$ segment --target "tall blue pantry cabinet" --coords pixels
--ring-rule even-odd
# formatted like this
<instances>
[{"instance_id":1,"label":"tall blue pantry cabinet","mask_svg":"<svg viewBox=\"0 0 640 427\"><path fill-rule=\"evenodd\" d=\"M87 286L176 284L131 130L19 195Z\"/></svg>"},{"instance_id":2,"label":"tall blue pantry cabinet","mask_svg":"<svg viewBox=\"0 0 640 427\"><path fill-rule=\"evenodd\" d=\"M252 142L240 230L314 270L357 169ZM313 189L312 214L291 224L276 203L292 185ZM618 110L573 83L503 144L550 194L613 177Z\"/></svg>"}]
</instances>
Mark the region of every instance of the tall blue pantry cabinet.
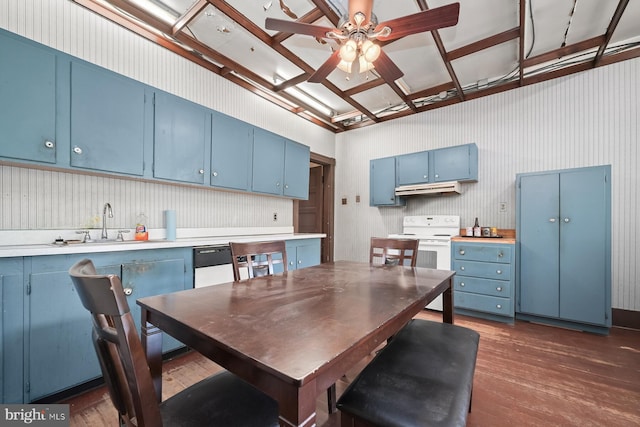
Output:
<instances>
[{"instance_id":1,"label":"tall blue pantry cabinet","mask_svg":"<svg viewBox=\"0 0 640 427\"><path fill-rule=\"evenodd\" d=\"M611 326L611 169L608 165L547 172L518 174L516 181L517 210L516 231L520 245L520 255L518 260L517 319L532 320L599 333L606 334Z\"/></svg>"}]
</instances>

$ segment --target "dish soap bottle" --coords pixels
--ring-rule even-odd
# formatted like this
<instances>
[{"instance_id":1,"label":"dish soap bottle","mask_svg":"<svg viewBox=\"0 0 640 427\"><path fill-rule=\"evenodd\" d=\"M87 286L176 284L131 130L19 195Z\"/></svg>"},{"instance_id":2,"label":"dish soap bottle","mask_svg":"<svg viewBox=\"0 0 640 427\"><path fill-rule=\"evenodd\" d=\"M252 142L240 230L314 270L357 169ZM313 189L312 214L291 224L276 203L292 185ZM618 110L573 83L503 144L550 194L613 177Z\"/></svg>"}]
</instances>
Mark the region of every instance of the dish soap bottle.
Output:
<instances>
[{"instance_id":1,"label":"dish soap bottle","mask_svg":"<svg viewBox=\"0 0 640 427\"><path fill-rule=\"evenodd\" d=\"M147 218L144 213L140 213L137 218L136 224L135 235L135 240L142 241L148 241Z\"/></svg>"}]
</instances>

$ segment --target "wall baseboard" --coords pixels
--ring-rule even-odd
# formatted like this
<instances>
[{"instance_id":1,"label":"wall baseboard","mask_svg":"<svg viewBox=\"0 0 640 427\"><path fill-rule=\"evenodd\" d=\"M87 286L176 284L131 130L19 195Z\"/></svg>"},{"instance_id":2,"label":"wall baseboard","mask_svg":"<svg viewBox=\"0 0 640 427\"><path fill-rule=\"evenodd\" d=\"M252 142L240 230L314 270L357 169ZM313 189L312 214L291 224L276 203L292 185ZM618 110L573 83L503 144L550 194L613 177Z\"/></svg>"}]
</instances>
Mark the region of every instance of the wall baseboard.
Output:
<instances>
[{"instance_id":1,"label":"wall baseboard","mask_svg":"<svg viewBox=\"0 0 640 427\"><path fill-rule=\"evenodd\" d=\"M633 329L640 330L640 311L636 311L620 309L612 308L612 323L614 327L621 327Z\"/></svg>"}]
</instances>

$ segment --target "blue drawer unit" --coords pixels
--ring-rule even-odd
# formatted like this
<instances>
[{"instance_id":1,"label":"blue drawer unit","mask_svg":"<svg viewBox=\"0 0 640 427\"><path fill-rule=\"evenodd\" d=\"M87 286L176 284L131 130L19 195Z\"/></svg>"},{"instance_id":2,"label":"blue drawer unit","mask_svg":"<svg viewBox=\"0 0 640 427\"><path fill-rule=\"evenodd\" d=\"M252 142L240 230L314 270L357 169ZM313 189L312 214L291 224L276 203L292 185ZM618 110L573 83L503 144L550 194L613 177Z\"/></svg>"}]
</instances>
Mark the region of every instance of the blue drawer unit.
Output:
<instances>
[{"instance_id":1,"label":"blue drawer unit","mask_svg":"<svg viewBox=\"0 0 640 427\"><path fill-rule=\"evenodd\" d=\"M480 242L454 241L452 245L452 269L457 273L454 277L454 305L457 313L500 321L512 323L515 317L515 244L492 243L485 240Z\"/></svg>"}]
</instances>

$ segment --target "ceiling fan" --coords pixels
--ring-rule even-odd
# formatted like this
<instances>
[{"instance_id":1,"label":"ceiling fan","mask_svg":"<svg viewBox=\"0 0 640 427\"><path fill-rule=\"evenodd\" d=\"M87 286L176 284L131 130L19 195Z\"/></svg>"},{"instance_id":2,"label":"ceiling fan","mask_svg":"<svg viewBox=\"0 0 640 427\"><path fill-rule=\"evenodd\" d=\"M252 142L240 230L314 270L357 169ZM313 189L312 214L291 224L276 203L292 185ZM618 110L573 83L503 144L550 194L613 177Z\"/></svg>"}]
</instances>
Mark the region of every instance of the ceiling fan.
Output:
<instances>
[{"instance_id":1,"label":"ceiling fan","mask_svg":"<svg viewBox=\"0 0 640 427\"><path fill-rule=\"evenodd\" d=\"M333 28L298 22L267 18L265 24L266 29L289 33L308 35L321 39L335 40L341 47L309 77L308 82L320 83L337 67L349 74L353 72L365 72L375 68L382 78L391 83L405 75L375 41L382 42L396 40L409 35L457 25L460 5L455 3L379 23L373 11L373 0L348 0L348 15L343 16L338 24L338 28Z\"/></svg>"}]
</instances>

